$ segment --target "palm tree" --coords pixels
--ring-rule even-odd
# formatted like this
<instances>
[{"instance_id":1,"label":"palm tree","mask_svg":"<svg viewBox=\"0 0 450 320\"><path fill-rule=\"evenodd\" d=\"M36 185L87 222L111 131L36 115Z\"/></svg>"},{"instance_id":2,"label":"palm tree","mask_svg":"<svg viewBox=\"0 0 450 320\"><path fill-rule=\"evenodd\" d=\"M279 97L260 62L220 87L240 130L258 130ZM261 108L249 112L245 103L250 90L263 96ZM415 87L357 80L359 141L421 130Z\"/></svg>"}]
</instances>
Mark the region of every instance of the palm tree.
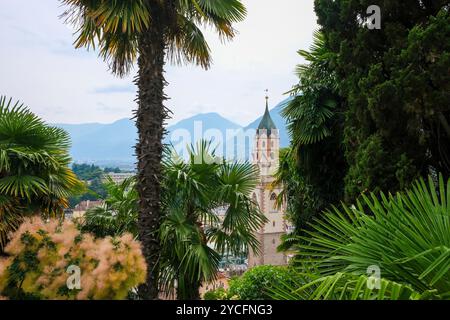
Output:
<instances>
[{"instance_id":1,"label":"palm tree","mask_svg":"<svg viewBox=\"0 0 450 320\"><path fill-rule=\"evenodd\" d=\"M331 54L326 45L324 36L321 32L316 31L313 36L313 43L309 50L299 50L298 53L307 63L296 66L296 75L300 81L288 92L294 97L287 104L282 113L284 117L289 120L288 129L291 134L293 145L297 147L317 143L331 136L332 132L329 120L335 116L338 103L336 94L337 90L336 76L329 66Z\"/></svg>"},{"instance_id":2,"label":"palm tree","mask_svg":"<svg viewBox=\"0 0 450 320\"><path fill-rule=\"evenodd\" d=\"M105 185L107 195L102 206L88 210L82 219L80 224L83 232L89 232L94 234L98 237L115 236L119 236L126 232L130 233L136 236L138 235L138 228L137 224L138 214L138 195L135 186L135 178L129 178L118 184L117 184L109 178Z\"/></svg>"},{"instance_id":3,"label":"palm tree","mask_svg":"<svg viewBox=\"0 0 450 320\"><path fill-rule=\"evenodd\" d=\"M257 169L249 163L228 163L221 159L216 157L214 152L206 142L202 142L195 148L191 148L189 152L189 159L185 162L175 154L165 156L164 167L165 178L164 183L164 209L166 216L162 225L161 238L163 251L162 272L162 287L168 292L177 284L177 298L182 299L198 299L201 284L216 279L220 257L226 254L238 256L246 252L248 246L258 253L259 243L254 233L266 222L266 218L261 214L257 205L251 198L251 194L257 184L258 174ZM222 216L217 215L217 208L221 208L225 211Z\"/></svg>"},{"instance_id":4,"label":"palm tree","mask_svg":"<svg viewBox=\"0 0 450 320\"><path fill-rule=\"evenodd\" d=\"M240 0L141 0L127 1L105 0L94 1L86 0L60 0L69 7L65 14L68 22L76 25L78 37L75 42L76 47L99 47L101 57L110 63L111 71L122 77L128 72L137 58L139 70L135 82L138 87L138 107L135 114L139 137L136 149L138 165L137 187L139 195L139 219L140 237L148 266L147 284L141 288L142 296L148 298L158 298L158 274L157 263L160 250L158 235L161 220L160 209L160 183L161 179L162 139L164 132L164 122L168 115L168 111L163 104L165 100L164 89L166 82L164 78L164 65L167 58L176 63L190 62L208 68L211 62L210 49L199 26L212 26L224 40L235 37L234 23L244 19L246 11Z\"/></svg>"},{"instance_id":5,"label":"palm tree","mask_svg":"<svg viewBox=\"0 0 450 320\"><path fill-rule=\"evenodd\" d=\"M25 215L40 214L45 218L63 215L63 209L68 207L68 198L82 189L82 184L69 168L70 161L69 152L70 141L68 135L64 130L46 125L43 121L18 102L12 104L12 99L7 100L6 97L0 97L0 253L6 244L8 233L16 229Z\"/></svg>"},{"instance_id":6,"label":"palm tree","mask_svg":"<svg viewBox=\"0 0 450 320\"><path fill-rule=\"evenodd\" d=\"M297 262L301 265L299 271L302 277L297 286L279 286L273 296L282 299L450 299L450 179L445 183L441 174L437 183L430 177L428 183L421 179L409 190L395 195L381 193L380 198L374 195L362 196L362 200L356 206L337 208L327 212L323 219L316 219L311 229L302 237L303 243L297 246ZM379 275L373 273L378 267Z\"/></svg>"},{"instance_id":7,"label":"palm tree","mask_svg":"<svg viewBox=\"0 0 450 320\"><path fill-rule=\"evenodd\" d=\"M310 219L332 204L337 204L342 200L344 192L344 179L346 172L346 163L342 146L343 124L342 100L337 93L336 75L330 66L331 60L331 55L323 34L315 31L312 45L308 51L304 50L298 51L299 55L307 62L297 66L296 71L298 82L289 93L292 97L283 109L282 114L287 122L287 126L291 139L291 147L289 151L282 154L275 183L283 186L284 192L279 194L279 202L286 200L288 205L288 213L292 218L297 233L306 226ZM287 248L289 244L285 243Z\"/></svg>"}]
</instances>

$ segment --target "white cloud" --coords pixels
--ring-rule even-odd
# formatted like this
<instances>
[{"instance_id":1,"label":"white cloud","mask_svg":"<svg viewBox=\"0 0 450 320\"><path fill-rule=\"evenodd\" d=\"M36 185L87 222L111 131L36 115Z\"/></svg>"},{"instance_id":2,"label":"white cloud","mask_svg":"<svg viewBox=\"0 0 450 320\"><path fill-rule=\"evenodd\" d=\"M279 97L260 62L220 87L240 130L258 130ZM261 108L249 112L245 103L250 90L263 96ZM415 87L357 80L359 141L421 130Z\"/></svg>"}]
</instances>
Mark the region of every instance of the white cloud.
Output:
<instances>
[{"instance_id":1,"label":"white cloud","mask_svg":"<svg viewBox=\"0 0 450 320\"><path fill-rule=\"evenodd\" d=\"M50 122L80 123L85 122L111 122L124 117L131 117L135 95L132 89L132 75L124 79L118 79L108 72L107 65L100 60L95 53L72 49L73 33L58 17L64 10L58 0L5 0L0 2L0 11L3 17L0 21L0 39L2 46L0 53L0 93L22 100L38 114ZM210 30L206 32L214 57L214 66L206 72L195 66L168 66L166 76L170 84L166 92L171 98L167 104L174 114L170 124L199 112L217 112L230 119L243 125L253 120L264 111L264 90L269 87L272 105L283 99L283 93L289 90L296 80L293 71L296 64L300 61L296 51L301 48L307 48L311 42L313 29L317 29L312 0L283 0L275 2L270 0L243 0L249 10L247 19L236 26L240 34L230 43L222 44Z\"/></svg>"}]
</instances>

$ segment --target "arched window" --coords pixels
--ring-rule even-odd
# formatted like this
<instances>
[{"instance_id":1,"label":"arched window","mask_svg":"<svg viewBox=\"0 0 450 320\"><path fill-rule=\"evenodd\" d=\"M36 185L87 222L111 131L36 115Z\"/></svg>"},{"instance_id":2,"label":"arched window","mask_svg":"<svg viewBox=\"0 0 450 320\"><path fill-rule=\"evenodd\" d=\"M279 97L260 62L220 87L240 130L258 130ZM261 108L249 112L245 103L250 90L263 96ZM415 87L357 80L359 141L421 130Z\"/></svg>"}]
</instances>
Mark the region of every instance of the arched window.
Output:
<instances>
[{"instance_id":1,"label":"arched window","mask_svg":"<svg viewBox=\"0 0 450 320\"><path fill-rule=\"evenodd\" d=\"M269 199L270 199L269 204L269 208L270 212L274 213L278 212L277 207L277 202L276 204L277 196L274 192L272 192Z\"/></svg>"},{"instance_id":2,"label":"arched window","mask_svg":"<svg viewBox=\"0 0 450 320\"><path fill-rule=\"evenodd\" d=\"M274 220L273 222L273 226L274 228L276 224Z\"/></svg>"},{"instance_id":3,"label":"arched window","mask_svg":"<svg viewBox=\"0 0 450 320\"><path fill-rule=\"evenodd\" d=\"M272 244L275 244L276 241L274 240L276 239L272 239Z\"/></svg>"},{"instance_id":4,"label":"arched window","mask_svg":"<svg viewBox=\"0 0 450 320\"><path fill-rule=\"evenodd\" d=\"M271 142L271 146L273 149L274 145L274 141Z\"/></svg>"},{"instance_id":5,"label":"arched window","mask_svg":"<svg viewBox=\"0 0 450 320\"><path fill-rule=\"evenodd\" d=\"M262 145L262 147L265 148L266 144L263 140Z\"/></svg>"}]
</instances>

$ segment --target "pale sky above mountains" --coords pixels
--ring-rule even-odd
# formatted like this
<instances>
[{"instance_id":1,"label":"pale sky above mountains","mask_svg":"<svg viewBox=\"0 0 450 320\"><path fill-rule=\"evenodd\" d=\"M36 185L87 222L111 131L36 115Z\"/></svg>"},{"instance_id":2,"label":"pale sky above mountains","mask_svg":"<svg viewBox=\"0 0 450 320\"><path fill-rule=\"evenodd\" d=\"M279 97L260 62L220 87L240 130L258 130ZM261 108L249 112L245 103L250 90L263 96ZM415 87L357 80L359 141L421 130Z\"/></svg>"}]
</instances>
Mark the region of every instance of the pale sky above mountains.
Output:
<instances>
[{"instance_id":1,"label":"pale sky above mountains","mask_svg":"<svg viewBox=\"0 0 450 320\"><path fill-rule=\"evenodd\" d=\"M88 52L84 49L74 50L72 44L73 40L72 31L58 16L64 11L58 0L0 0L0 94L19 99L47 121L53 123L83 123L92 122L109 123L122 118L130 118L134 108L135 88L132 82L134 72L128 77L120 79L110 74L106 64L93 52ZM294 69L297 63L302 62L296 50L309 48L313 31L317 28L316 19L313 9L313 0L243 0L248 10L247 20L235 26L240 31L234 41L224 44L208 29L206 35L213 52L214 64L208 72L193 66L166 66L166 75L169 85L166 91L170 99L167 104L174 114L170 124L198 113L215 112L243 126L263 113L265 89L269 88L272 107L284 99L283 93L289 90L296 80Z\"/></svg>"}]
</instances>

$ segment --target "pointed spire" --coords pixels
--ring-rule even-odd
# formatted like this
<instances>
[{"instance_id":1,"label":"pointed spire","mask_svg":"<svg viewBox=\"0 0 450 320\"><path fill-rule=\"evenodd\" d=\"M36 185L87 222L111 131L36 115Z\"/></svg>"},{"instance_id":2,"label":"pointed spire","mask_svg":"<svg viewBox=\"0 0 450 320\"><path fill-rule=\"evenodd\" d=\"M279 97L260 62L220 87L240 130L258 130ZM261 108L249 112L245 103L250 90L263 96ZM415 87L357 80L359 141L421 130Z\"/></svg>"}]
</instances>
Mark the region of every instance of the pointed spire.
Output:
<instances>
[{"instance_id":1,"label":"pointed spire","mask_svg":"<svg viewBox=\"0 0 450 320\"><path fill-rule=\"evenodd\" d=\"M266 95L265 100L266 98L266 103L265 112L263 117L258 127L258 132L260 129L264 129L268 131L267 132L268 137L271 133L272 128L273 129L277 129L270 115L269 108L269 102L268 89L266 89Z\"/></svg>"},{"instance_id":2,"label":"pointed spire","mask_svg":"<svg viewBox=\"0 0 450 320\"><path fill-rule=\"evenodd\" d=\"M268 89L265 90L266 94L266 98L265 96L266 102L266 111L268 111L268 104L269 98L268 93Z\"/></svg>"}]
</instances>

